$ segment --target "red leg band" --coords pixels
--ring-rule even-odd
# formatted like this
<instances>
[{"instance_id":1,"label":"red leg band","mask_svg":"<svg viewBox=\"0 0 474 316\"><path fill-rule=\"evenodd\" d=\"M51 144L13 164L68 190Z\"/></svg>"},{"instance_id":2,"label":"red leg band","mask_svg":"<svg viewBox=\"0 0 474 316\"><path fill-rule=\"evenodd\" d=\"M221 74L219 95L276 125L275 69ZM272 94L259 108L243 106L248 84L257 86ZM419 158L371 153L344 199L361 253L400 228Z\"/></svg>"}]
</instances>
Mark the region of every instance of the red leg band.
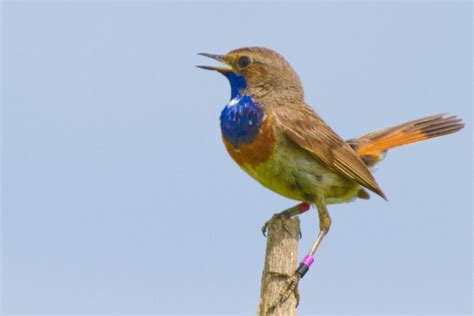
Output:
<instances>
[{"instance_id":1,"label":"red leg band","mask_svg":"<svg viewBox=\"0 0 474 316\"><path fill-rule=\"evenodd\" d=\"M299 210L300 208L301 213L303 213L309 210L310 208L310 204L309 204L305 202L304 202L298 205Z\"/></svg>"}]
</instances>

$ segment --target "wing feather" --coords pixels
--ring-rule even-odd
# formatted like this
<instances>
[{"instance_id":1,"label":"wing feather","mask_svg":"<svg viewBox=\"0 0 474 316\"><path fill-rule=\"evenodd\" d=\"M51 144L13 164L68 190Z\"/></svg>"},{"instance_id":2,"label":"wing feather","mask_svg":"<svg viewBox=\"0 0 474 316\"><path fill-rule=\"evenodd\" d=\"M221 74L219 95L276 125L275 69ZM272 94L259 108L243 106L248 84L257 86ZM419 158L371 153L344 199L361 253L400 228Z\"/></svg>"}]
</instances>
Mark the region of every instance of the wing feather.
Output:
<instances>
[{"instance_id":1,"label":"wing feather","mask_svg":"<svg viewBox=\"0 0 474 316\"><path fill-rule=\"evenodd\" d=\"M356 154L352 148L329 127L309 106L299 104L297 105L287 105L274 108L273 113L276 119L276 123L283 129L286 136L299 146L313 155L319 161L331 170L358 183L377 194L386 199L384 194L378 185L370 171L364 163Z\"/></svg>"}]
</instances>

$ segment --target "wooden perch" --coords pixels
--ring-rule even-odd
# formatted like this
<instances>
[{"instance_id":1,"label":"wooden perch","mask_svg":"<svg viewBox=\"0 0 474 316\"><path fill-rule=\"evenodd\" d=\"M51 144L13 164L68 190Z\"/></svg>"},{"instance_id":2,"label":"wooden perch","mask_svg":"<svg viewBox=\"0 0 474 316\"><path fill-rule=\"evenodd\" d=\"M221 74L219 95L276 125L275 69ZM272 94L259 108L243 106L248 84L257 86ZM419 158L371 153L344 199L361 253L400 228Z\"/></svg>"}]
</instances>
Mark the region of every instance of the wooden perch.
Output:
<instances>
[{"instance_id":1,"label":"wooden perch","mask_svg":"<svg viewBox=\"0 0 474 316\"><path fill-rule=\"evenodd\" d=\"M265 259L261 282L260 300L257 312L257 316L296 316L296 310L297 298L292 294L285 302L273 309L269 307L275 304L279 299L280 293L285 286L286 276L290 276L295 272L297 259L298 242L300 238L300 221L298 217L294 217L290 219L282 218L273 218L268 227Z\"/></svg>"}]
</instances>

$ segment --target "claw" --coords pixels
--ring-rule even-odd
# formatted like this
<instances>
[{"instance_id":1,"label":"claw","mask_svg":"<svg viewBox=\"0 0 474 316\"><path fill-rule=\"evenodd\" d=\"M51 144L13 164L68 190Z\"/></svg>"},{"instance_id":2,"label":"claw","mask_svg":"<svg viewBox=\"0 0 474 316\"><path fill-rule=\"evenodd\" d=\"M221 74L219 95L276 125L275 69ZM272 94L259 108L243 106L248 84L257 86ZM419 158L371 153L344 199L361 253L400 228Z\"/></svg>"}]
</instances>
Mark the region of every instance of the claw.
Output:
<instances>
[{"instance_id":1,"label":"claw","mask_svg":"<svg viewBox=\"0 0 474 316\"><path fill-rule=\"evenodd\" d=\"M271 222L277 219L289 219L291 216L290 212L286 211L283 212L274 214L269 220L265 222L261 229L263 236L267 237L268 226L272 223ZM291 232L287 229L285 225L283 225L283 227L286 231L290 233Z\"/></svg>"},{"instance_id":2,"label":"claw","mask_svg":"<svg viewBox=\"0 0 474 316\"><path fill-rule=\"evenodd\" d=\"M274 303L269 306L268 311L272 311L282 304L292 295L294 295L296 299L296 305L298 307L300 299L298 287L298 284L302 276L297 272L290 276L285 274L277 273L271 273L281 277L286 277L286 284L280 293L278 299Z\"/></svg>"},{"instance_id":3,"label":"claw","mask_svg":"<svg viewBox=\"0 0 474 316\"><path fill-rule=\"evenodd\" d=\"M295 295L295 296L297 300L297 306L299 303L298 284L301 277L299 273L294 273L287 281L286 289L283 290L280 294L279 300L279 304L281 304L285 302L291 295L291 294Z\"/></svg>"},{"instance_id":4,"label":"claw","mask_svg":"<svg viewBox=\"0 0 474 316\"><path fill-rule=\"evenodd\" d=\"M292 217L303 213L309 210L311 205L305 202L303 202L282 212L274 214L271 219L265 222L261 229L262 233L266 238L267 234L268 227L273 220L278 219L288 219ZM283 225L283 227L288 233L289 231L285 225ZM300 240L302 237L301 231L300 230L299 234Z\"/></svg>"}]
</instances>

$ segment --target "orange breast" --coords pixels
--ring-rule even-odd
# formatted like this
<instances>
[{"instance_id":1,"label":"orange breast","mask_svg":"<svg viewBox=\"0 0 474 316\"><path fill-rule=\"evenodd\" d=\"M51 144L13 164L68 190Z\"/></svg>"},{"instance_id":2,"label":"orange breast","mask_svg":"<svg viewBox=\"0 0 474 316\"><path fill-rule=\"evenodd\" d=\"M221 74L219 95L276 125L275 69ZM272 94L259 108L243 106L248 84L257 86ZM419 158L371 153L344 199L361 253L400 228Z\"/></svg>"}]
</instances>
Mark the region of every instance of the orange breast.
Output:
<instances>
[{"instance_id":1,"label":"orange breast","mask_svg":"<svg viewBox=\"0 0 474 316\"><path fill-rule=\"evenodd\" d=\"M242 167L255 167L269 160L274 151L275 139L271 124L269 119L265 119L256 138L250 143L241 143L238 148L234 148L232 144L223 137L223 140L226 148L231 157Z\"/></svg>"}]
</instances>

